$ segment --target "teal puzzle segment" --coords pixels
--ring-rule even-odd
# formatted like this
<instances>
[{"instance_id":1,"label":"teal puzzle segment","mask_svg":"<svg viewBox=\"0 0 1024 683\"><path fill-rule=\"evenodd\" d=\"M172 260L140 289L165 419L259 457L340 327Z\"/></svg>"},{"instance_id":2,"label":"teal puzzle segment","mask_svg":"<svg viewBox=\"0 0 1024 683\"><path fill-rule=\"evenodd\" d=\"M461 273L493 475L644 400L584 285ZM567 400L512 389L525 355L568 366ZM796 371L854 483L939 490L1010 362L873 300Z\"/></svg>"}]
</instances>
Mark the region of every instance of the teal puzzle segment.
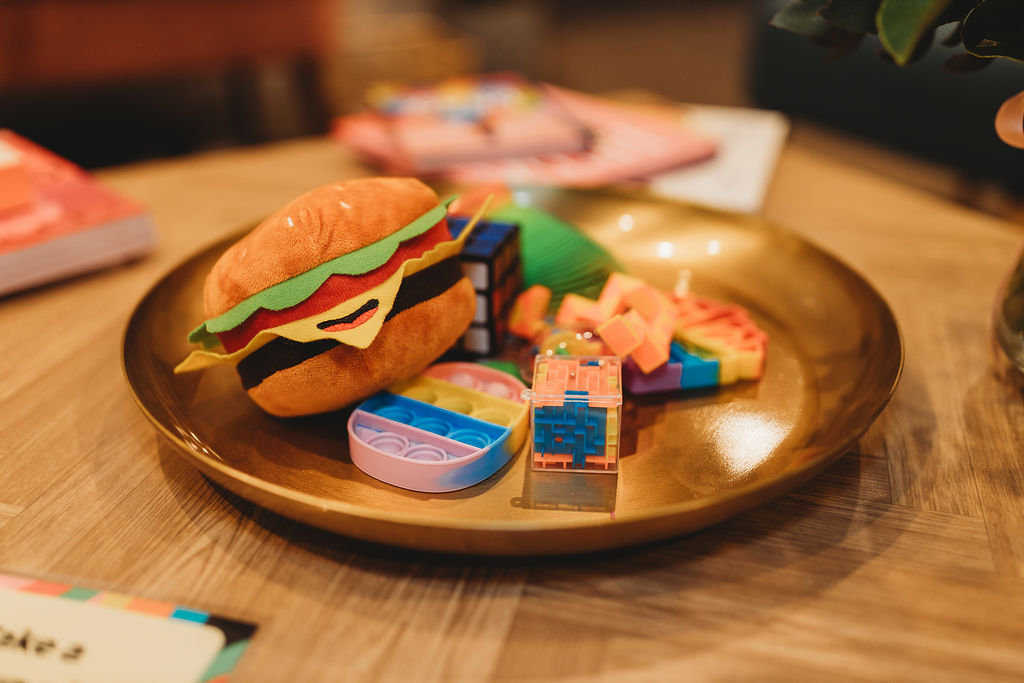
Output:
<instances>
[{"instance_id":1,"label":"teal puzzle segment","mask_svg":"<svg viewBox=\"0 0 1024 683\"><path fill-rule=\"evenodd\" d=\"M695 354L689 352L679 344L672 342L670 349L670 362L676 362L682 364L682 373L680 385L684 389L695 389L713 387L718 386L719 368L719 361L715 359L705 359Z\"/></svg>"},{"instance_id":2,"label":"teal puzzle segment","mask_svg":"<svg viewBox=\"0 0 1024 683\"><path fill-rule=\"evenodd\" d=\"M459 441L458 434L471 434L475 438L464 442L477 447L483 447L500 439L506 431L503 427L456 412L448 410L420 401L386 391L382 391L372 396L359 406L361 410L408 425L427 422L437 425L443 422L448 425L447 437ZM486 439L487 443L479 443L477 438ZM435 428L430 431L437 433L442 430Z\"/></svg>"}]
</instances>

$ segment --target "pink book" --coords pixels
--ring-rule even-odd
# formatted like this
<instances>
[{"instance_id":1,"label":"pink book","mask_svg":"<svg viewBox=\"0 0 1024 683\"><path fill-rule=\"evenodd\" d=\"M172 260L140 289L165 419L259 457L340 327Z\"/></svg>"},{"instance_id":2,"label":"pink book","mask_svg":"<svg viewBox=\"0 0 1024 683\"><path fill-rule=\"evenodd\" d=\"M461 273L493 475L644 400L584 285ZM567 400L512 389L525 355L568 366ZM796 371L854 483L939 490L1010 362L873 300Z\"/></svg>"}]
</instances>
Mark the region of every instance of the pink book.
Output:
<instances>
[{"instance_id":1,"label":"pink book","mask_svg":"<svg viewBox=\"0 0 1024 683\"><path fill-rule=\"evenodd\" d=\"M540 85L545 100L590 130L591 140L586 149L569 152L536 152L528 156L503 157L471 162L452 162L435 169L434 175L462 182L589 187L641 178L710 158L715 155L718 146L716 141L663 118L603 99L548 85ZM415 173L394 137L376 115L367 113L340 118L335 122L334 137L352 148L366 160L377 164L392 173Z\"/></svg>"},{"instance_id":2,"label":"pink book","mask_svg":"<svg viewBox=\"0 0 1024 683\"><path fill-rule=\"evenodd\" d=\"M83 273L136 258L150 251L155 240L151 221L142 207L103 186L81 168L8 130L0 130L0 295Z\"/></svg>"}]
</instances>

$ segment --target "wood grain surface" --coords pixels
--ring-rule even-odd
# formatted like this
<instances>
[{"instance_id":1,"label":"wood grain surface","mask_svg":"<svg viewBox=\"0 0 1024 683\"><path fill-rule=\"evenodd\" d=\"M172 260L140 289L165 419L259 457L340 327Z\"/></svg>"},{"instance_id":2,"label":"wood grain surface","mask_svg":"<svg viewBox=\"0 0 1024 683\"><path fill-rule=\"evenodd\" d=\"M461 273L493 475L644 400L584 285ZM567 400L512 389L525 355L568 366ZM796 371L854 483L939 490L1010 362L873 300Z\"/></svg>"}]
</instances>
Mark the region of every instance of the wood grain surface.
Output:
<instances>
[{"instance_id":1,"label":"wood grain surface","mask_svg":"<svg viewBox=\"0 0 1024 683\"><path fill-rule=\"evenodd\" d=\"M1024 678L1024 405L1020 392L994 374L989 317L999 283L1015 261L1023 236L1016 228L797 146L786 148L766 205L765 215L836 254L863 274L888 299L900 324L907 349L904 378L891 404L853 450L809 484L746 515L673 542L593 556L539 561L503 561L427 556L359 543L291 522L216 489L164 444L133 402L121 373L119 348L127 317L143 292L182 258L320 183L367 172L333 144L317 139L129 167L103 173L104 180L150 207L160 235L157 252L139 263L0 299L0 569L184 604L260 624L236 675L241 681L712 680L991 680Z\"/></svg>"}]
</instances>

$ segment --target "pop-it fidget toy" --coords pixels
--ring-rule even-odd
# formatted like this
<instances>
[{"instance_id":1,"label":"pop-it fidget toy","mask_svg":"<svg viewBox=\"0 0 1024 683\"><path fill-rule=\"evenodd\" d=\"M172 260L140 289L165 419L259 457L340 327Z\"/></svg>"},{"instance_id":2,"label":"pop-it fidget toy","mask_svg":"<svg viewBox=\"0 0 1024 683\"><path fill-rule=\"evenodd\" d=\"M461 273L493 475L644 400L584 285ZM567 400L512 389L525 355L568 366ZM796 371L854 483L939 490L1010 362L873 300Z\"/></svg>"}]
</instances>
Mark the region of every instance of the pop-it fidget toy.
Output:
<instances>
[{"instance_id":1,"label":"pop-it fidget toy","mask_svg":"<svg viewBox=\"0 0 1024 683\"><path fill-rule=\"evenodd\" d=\"M528 407L521 397L525 385L506 373L473 363L443 363L432 366L414 378L397 383L367 399L356 408L348 422L350 451L353 462L370 476L390 484L415 491L438 493L466 488L491 476L515 455L525 441L529 428Z\"/></svg>"}]
</instances>

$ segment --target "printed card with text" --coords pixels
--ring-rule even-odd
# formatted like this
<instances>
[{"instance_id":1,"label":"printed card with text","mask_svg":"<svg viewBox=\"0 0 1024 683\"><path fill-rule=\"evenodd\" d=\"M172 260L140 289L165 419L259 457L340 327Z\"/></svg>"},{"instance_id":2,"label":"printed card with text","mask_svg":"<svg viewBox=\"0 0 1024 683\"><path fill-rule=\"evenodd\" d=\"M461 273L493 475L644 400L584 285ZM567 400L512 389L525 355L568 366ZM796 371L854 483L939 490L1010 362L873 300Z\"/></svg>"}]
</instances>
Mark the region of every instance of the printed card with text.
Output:
<instances>
[{"instance_id":1,"label":"printed card with text","mask_svg":"<svg viewBox=\"0 0 1024 683\"><path fill-rule=\"evenodd\" d=\"M147 681L155 683L226 683L250 641L256 626L173 604L26 577L0 574L0 682L9 683Z\"/></svg>"}]
</instances>

